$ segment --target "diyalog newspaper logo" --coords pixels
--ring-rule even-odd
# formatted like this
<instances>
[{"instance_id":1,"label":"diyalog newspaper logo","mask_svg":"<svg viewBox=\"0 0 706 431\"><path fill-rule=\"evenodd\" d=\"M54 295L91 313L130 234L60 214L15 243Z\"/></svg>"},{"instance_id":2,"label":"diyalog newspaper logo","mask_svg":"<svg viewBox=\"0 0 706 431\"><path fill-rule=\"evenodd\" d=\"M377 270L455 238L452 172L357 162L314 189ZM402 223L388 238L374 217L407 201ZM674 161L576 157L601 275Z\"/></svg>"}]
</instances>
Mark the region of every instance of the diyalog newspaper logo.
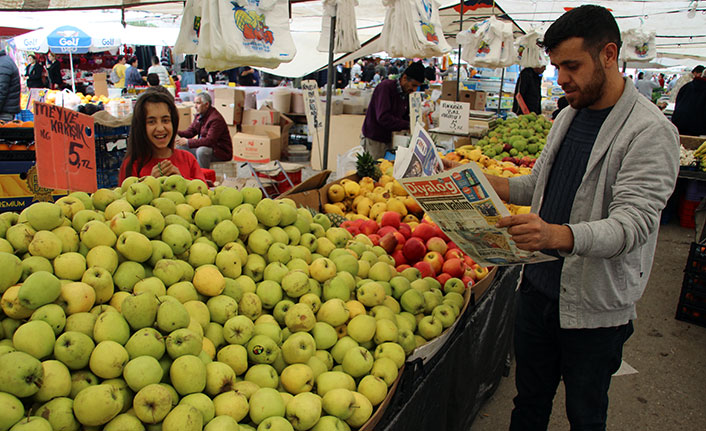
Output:
<instances>
[{"instance_id":1,"label":"diyalog newspaper logo","mask_svg":"<svg viewBox=\"0 0 706 431\"><path fill-rule=\"evenodd\" d=\"M446 196L450 194L460 194L460 191L452 180L448 180L439 179L437 180L417 181L413 182L406 182L405 184L411 194L422 197L433 196Z\"/></svg>"}]
</instances>

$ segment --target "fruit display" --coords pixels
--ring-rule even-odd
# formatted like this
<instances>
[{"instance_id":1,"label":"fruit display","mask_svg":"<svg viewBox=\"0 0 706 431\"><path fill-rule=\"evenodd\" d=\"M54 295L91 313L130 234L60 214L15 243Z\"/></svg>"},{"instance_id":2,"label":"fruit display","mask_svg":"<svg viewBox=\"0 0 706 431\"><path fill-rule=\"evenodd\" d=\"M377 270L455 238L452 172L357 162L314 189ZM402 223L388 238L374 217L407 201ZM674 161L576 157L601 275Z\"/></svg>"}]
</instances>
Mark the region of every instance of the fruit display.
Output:
<instances>
[{"instance_id":1,"label":"fruit display","mask_svg":"<svg viewBox=\"0 0 706 431\"><path fill-rule=\"evenodd\" d=\"M382 226L361 220L335 228L327 216L296 207L293 201L263 199L259 189L207 188L204 182L172 176L159 179L129 177L118 189L100 189L92 195L76 191L54 203L38 202L19 213L0 213L0 430L250 430L347 430L361 427L386 397L408 355L454 323L463 308L469 265L430 224L421 221L413 233L397 213L386 211L380 216Z\"/></svg>"},{"instance_id":2,"label":"fruit display","mask_svg":"<svg viewBox=\"0 0 706 431\"><path fill-rule=\"evenodd\" d=\"M699 146L699 147L694 150L689 150L681 146L680 149L680 166L687 167L695 166L698 170L702 171L706 171L706 141Z\"/></svg>"}]
</instances>

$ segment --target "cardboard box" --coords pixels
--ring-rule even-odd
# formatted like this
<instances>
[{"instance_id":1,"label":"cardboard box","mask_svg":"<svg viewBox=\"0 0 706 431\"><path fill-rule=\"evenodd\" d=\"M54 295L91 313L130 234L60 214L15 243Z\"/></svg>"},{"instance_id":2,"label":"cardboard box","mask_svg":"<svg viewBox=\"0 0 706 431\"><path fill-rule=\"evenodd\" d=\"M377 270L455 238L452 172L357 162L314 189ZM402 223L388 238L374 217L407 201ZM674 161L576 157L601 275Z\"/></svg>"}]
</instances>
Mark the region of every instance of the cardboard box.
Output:
<instances>
[{"instance_id":1,"label":"cardboard box","mask_svg":"<svg viewBox=\"0 0 706 431\"><path fill-rule=\"evenodd\" d=\"M63 190L56 190L39 187L37 191L30 190L29 184L38 185L37 170L35 166L35 161L2 161L0 164L0 213L10 211L18 213L36 201L46 201L53 202L62 197L67 195L67 191Z\"/></svg>"},{"instance_id":2,"label":"cardboard box","mask_svg":"<svg viewBox=\"0 0 706 431\"><path fill-rule=\"evenodd\" d=\"M275 136L266 134L260 135L241 133L236 133L232 135L233 147L233 154L234 160L241 161L246 161L260 163L265 163L274 160L279 160L281 152L279 135Z\"/></svg>"},{"instance_id":3,"label":"cardboard box","mask_svg":"<svg viewBox=\"0 0 706 431\"><path fill-rule=\"evenodd\" d=\"M245 99L245 93L244 91L229 87L218 87L213 89L214 98L213 105L216 109L224 118L228 125L240 124L242 120L242 116Z\"/></svg>"},{"instance_id":4,"label":"cardboard box","mask_svg":"<svg viewBox=\"0 0 706 431\"><path fill-rule=\"evenodd\" d=\"M284 114L280 114L279 124L280 126L280 138L282 153L286 153L287 151L289 139L289 134L290 130L294 123L295 122Z\"/></svg>"},{"instance_id":5,"label":"cardboard box","mask_svg":"<svg viewBox=\"0 0 706 431\"><path fill-rule=\"evenodd\" d=\"M245 109L242 113L242 125L249 125L253 126L258 125L274 125L279 124L280 120L280 113L276 111L262 109L260 110Z\"/></svg>"},{"instance_id":6,"label":"cardboard box","mask_svg":"<svg viewBox=\"0 0 706 431\"><path fill-rule=\"evenodd\" d=\"M109 97L107 78L105 73L94 73L93 78L94 92L96 96L102 96Z\"/></svg>"},{"instance_id":7,"label":"cardboard box","mask_svg":"<svg viewBox=\"0 0 706 431\"><path fill-rule=\"evenodd\" d=\"M185 130L192 124L194 116L193 111L193 103L185 103L180 105L177 105L177 109L179 114L179 122L178 131L182 131Z\"/></svg>"},{"instance_id":8,"label":"cardboard box","mask_svg":"<svg viewBox=\"0 0 706 431\"><path fill-rule=\"evenodd\" d=\"M689 150L696 150L700 145L706 141L706 137L700 137L685 135L680 135L680 142L683 147Z\"/></svg>"},{"instance_id":9,"label":"cardboard box","mask_svg":"<svg viewBox=\"0 0 706 431\"><path fill-rule=\"evenodd\" d=\"M480 91L465 90L463 84L460 89L458 101L470 103L470 108L473 110L485 110L485 107L487 99L487 93ZM456 101L456 97L457 81L443 81L441 92L442 90L441 100Z\"/></svg>"},{"instance_id":10,"label":"cardboard box","mask_svg":"<svg viewBox=\"0 0 706 431\"><path fill-rule=\"evenodd\" d=\"M292 199L299 207L310 208L314 209L318 211L321 206L319 191L325 184L331 173L331 170L326 170L319 173L281 194L277 199L287 198Z\"/></svg>"}]
</instances>

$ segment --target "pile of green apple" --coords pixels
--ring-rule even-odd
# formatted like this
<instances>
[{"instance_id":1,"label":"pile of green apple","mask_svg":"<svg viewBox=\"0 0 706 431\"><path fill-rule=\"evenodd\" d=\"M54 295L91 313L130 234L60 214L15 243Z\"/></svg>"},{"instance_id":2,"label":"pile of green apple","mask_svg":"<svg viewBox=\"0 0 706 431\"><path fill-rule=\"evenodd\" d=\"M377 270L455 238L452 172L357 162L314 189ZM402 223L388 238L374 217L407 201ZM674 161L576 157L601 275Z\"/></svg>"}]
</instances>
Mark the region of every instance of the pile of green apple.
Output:
<instances>
[{"instance_id":1,"label":"pile of green apple","mask_svg":"<svg viewBox=\"0 0 706 431\"><path fill-rule=\"evenodd\" d=\"M259 189L208 188L203 182L172 176L163 179L129 177L118 189L100 189L92 195L76 191L54 203L38 202L21 212L0 214L0 431L143 430L183 431L200 430L343 430L361 427L385 398L408 354L452 325L464 303L462 281L451 278L443 287L433 277L423 278L416 267L397 273L394 259L362 233L353 237L346 229L332 227L327 216L296 208L294 201L263 199Z\"/></svg>"}]
</instances>

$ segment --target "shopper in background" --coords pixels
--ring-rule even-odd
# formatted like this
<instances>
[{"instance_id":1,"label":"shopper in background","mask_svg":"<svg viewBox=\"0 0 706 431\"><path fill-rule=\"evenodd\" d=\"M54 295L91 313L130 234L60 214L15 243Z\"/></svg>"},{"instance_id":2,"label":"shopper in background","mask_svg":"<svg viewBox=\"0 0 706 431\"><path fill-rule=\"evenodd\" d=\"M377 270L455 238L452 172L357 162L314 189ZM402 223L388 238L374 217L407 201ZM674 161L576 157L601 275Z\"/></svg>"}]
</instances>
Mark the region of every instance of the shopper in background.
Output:
<instances>
[{"instance_id":1,"label":"shopper in background","mask_svg":"<svg viewBox=\"0 0 706 431\"><path fill-rule=\"evenodd\" d=\"M187 151L175 149L175 131L178 127L179 118L177 109L172 96L161 87L148 89L140 96L135 104L125 158L120 169L119 182L122 183L126 177L131 176L141 177L150 175L154 177L159 177L173 175L180 175L187 179L200 179L206 181L205 177L194 156Z\"/></svg>"},{"instance_id":2,"label":"shopper in background","mask_svg":"<svg viewBox=\"0 0 706 431\"><path fill-rule=\"evenodd\" d=\"M114 87L119 88L125 88L125 76L127 65L126 67L127 60L126 56L122 55L118 55L117 59L117 63L112 68L110 77Z\"/></svg>"},{"instance_id":3,"label":"shopper in background","mask_svg":"<svg viewBox=\"0 0 706 431\"><path fill-rule=\"evenodd\" d=\"M240 70L238 76L238 81L239 85L244 86L257 86L258 82L255 69L248 66L243 66Z\"/></svg>"},{"instance_id":4,"label":"shopper in background","mask_svg":"<svg viewBox=\"0 0 706 431\"><path fill-rule=\"evenodd\" d=\"M678 129L680 134L695 136L706 135L706 80L702 76L705 67L699 64L692 72L694 77L692 81L682 86L677 95L672 121Z\"/></svg>"},{"instance_id":5,"label":"shopper in background","mask_svg":"<svg viewBox=\"0 0 706 431\"><path fill-rule=\"evenodd\" d=\"M138 68L138 61L137 57L132 56L128 62L129 66L125 69L125 83L126 87L143 86L145 85L145 81L142 77Z\"/></svg>"},{"instance_id":6,"label":"shopper in background","mask_svg":"<svg viewBox=\"0 0 706 431\"><path fill-rule=\"evenodd\" d=\"M541 92L542 74L545 69L544 65L543 67L532 68L526 67L521 71L516 84L514 93L515 97L513 103L512 112L518 115L525 114L522 110L520 104L517 99L519 93L527 108L529 113L541 114Z\"/></svg>"},{"instance_id":7,"label":"shopper in background","mask_svg":"<svg viewBox=\"0 0 706 431\"><path fill-rule=\"evenodd\" d=\"M62 90L65 86L61 72L61 63L58 61L53 53L49 52L47 55L48 60L50 63L48 69L48 75L49 83L52 89L57 89Z\"/></svg>"},{"instance_id":8,"label":"shopper in background","mask_svg":"<svg viewBox=\"0 0 706 431\"><path fill-rule=\"evenodd\" d=\"M155 73L148 73L146 80L149 87L156 87L161 86L159 76Z\"/></svg>"},{"instance_id":9,"label":"shopper in background","mask_svg":"<svg viewBox=\"0 0 706 431\"><path fill-rule=\"evenodd\" d=\"M561 111L568 106L569 106L569 104L565 96L561 96L557 101L557 108L556 110L552 112L552 120L555 120Z\"/></svg>"},{"instance_id":10,"label":"shopper in background","mask_svg":"<svg viewBox=\"0 0 706 431\"><path fill-rule=\"evenodd\" d=\"M391 149L393 131L409 130L409 94L416 90L424 81L424 67L421 61L410 64L399 79L382 81L374 90L363 124L361 146L376 159L384 157L387 150Z\"/></svg>"},{"instance_id":11,"label":"shopper in background","mask_svg":"<svg viewBox=\"0 0 706 431\"><path fill-rule=\"evenodd\" d=\"M540 250L555 257L553 261L525 265L520 290L515 329L516 381L517 391L509 429L526 431L547 430L554 397L560 381L565 382L566 412L572 430L606 430L610 377L620 368L623 345L633 332L632 320L636 318L636 304L645 289L654 255L661 213L674 188L679 167L679 142L676 129L656 107L637 92L632 82L622 77L619 70L620 30L609 10L599 6L585 5L570 10L553 23L546 32L542 43L558 73L557 83L563 88L569 103L552 127L542 154L529 175L512 178L487 176L501 199L520 205L532 205L532 213L505 217L496 226L506 228L519 249L534 251Z\"/></svg>"},{"instance_id":12,"label":"shopper in background","mask_svg":"<svg viewBox=\"0 0 706 431\"><path fill-rule=\"evenodd\" d=\"M159 81L159 85L168 85L170 82L169 78L169 74L167 68L160 63L160 59L156 56L152 56L151 61L152 65L148 69L148 74L154 73L158 75Z\"/></svg>"},{"instance_id":13,"label":"shopper in background","mask_svg":"<svg viewBox=\"0 0 706 431\"><path fill-rule=\"evenodd\" d=\"M6 52L4 46L0 43L0 121L11 121L20 111L21 90L20 75L19 70L13 60Z\"/></svg>"},{"instance_id":14,"label":"shopper in background","mask_svg":"<svg viewBox=\"0 0 706 431\"><path fill-rule=\"evenodd\" d=\"M652 101L652 94L653 90L660 87L659 83L651 79L645 79L644 71L638 73L637 81L635 85L639 93L645 96L648 100Z\"/></svg>"},{"instance_id":15,"label":"shopper in background","mask_svg":"<svg viewBox=\"0 0 706 431\"><path fill-rule=\"evenodd\" d=\"M29 88L45 88L43 78L45 70L43 65L37 61L36 56L32 54L28 56L30 63L26 67L25 73L26 81L26 86Z\"/></svg>"},{"instance_id":16,"label":"shopper in background","mask_svg":"<svg viewBox=\"0 0 706 431\"><path fill-rule=\"evenodd\" d=\"M696 66L690 73L686 73L681 76L675 81L674 80L674 85L670 85L670 89L669 93L670 97L670 102L675 103L678 94L681 88L685 85L693 80L694 78L702 76L703 72L702 66Z\"/></svg>"},{"instance_id":17,"label":"shopper in background","mask_svg":"<svg viewBox=\"0 0 706 431\"><path fill-rule=\"evenodd\" d=\"M212 161L225 161L232 160L233 156L232 140L226 123L223 117L212 105L211 97L205 91L196 95L194 103L197 115L192 124L185 130L179 132L176 142L179 148L186 150L195 155L201 168L209 168Z\"/></svg>"},{"instance_id":18,"label":"shopper in background","mask_svg":"<svg viewBox=\"0 0 706 431\"><path fill-rule=\"evenodd\" d=\"M660 87L664 88L665 84L665 75L662 73L660 73L658 78L658 82Z\"/></svg>"}]
</instances>

